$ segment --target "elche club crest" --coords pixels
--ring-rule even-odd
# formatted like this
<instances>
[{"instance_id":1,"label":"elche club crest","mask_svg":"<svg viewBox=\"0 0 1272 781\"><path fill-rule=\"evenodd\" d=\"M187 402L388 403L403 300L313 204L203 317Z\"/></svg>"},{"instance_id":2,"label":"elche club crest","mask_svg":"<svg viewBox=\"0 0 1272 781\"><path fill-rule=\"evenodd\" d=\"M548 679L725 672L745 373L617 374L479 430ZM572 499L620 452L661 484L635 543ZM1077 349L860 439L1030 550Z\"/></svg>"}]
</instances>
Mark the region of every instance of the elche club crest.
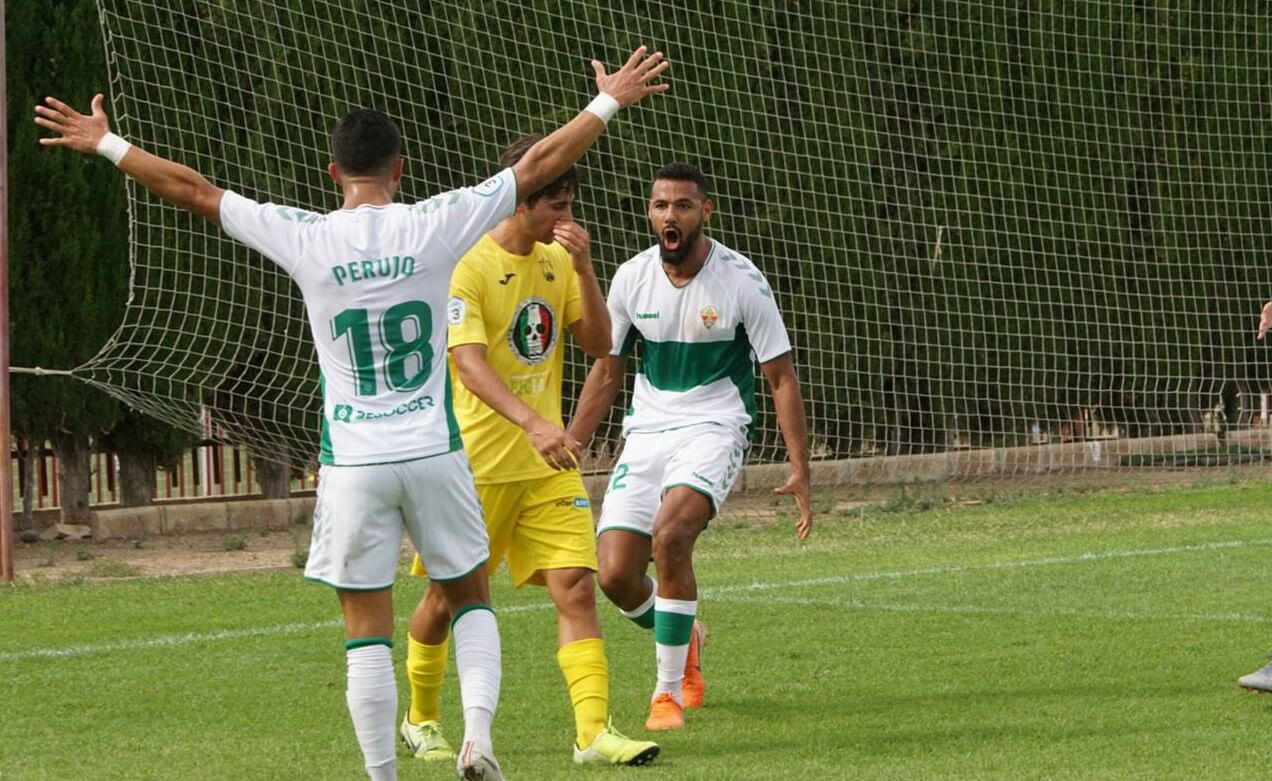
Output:
<instances>
[{"instance_id":1,"label":"elche club crest","mask_svg":"<svg viewBox=\"0 0 1272 781\"><path fill-rule=\"evenodd\" d=\"M527 364L534 365L542 362L549 356L556 343L556 319L555 314L547 302L538 298L531 298L524 301L519 305L511 323L508 334L509 346L518 359Z\"/></svg>"},{"instance_id":2,"label":"elche club crest","mask_svg":"<svg viewBox=\"0 0 1272 781\"><path fill-rule=\"evenodd\" d=\"M719 318L719 313L712 305L706 305L700 311L700 316L703 327L709 330L715 326Z\"/></svg>"}]
</instances>

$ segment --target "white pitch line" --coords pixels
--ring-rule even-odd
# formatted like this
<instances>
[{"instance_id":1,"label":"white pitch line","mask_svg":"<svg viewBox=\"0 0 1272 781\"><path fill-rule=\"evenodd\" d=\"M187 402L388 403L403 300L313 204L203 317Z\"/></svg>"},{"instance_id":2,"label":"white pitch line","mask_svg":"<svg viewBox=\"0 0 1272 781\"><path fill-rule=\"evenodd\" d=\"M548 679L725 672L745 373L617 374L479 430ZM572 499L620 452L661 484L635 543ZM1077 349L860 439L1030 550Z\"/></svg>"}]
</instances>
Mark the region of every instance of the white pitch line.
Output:
<instances>
[{"instance_id":1,"label":"white pitch line","mask_svg":"<svg viewBox=\"0 0 1272 781\"><path fill-rule=\"evenodd\" d=\"M334 619L324 621L305 623L281 624L237 630L221 630L206 632L194 632L104 643L52 648L42 648L0 653L0 662L39 659L68 658L120 651L142 650L151 648L172 647L218 641L270 636L281 636L297 634L343 626L343 619ZM550 603L496 607L497 614L518 613L550 609L554 606Z\"/></svg>"},{"instance_id":2,"label":"white pitch line","mask_svg":"<svg viewBox=\"0 0 1272 781\"><path fill-rule=\"evenodd\" d=\"M1158 556L1272 545L1272 539L1230 541L1163 548L1110 551L1031 560L988 562L979 564L943 566L785 581L762 582L705 588L700 591L700 599L718 598L722 595L878 580L990 570L1006 570L1104 561L1145 556ZM33 659L63 659L119 651L139 650L160 647L173 647L218 641L268 636L297 634L341 626L341 620L327 620L322 622L281 624L237 630L215 630L65 647L27 649L22 651L0 652L0 663ZM496 608L497 615L553 609L550 602ZM1251 620L1267 620L1258 617Z\"/></svg>"},{"instance_id":3,"label":"white pitch line","mask_svg":"<svg viewBox=\"0 0 1272 781\"><path fill-rule=\"evenodd\" d=\"M883 580L978 571L1023 569L1071 564L1089 563L1138 557L1158 556L1272 545L1272 539L1257 539L1219 542L1185 546L1078 554L1073 556L1026 560L987 562L979 564L940 566L905 570L883 571L778 582L762 582L724 586L701 590L702 597L741 592L842 584L852 582Z\"/></svg>"},{"instance_id":4,"label":"white pitch line","mask_svg":"<svg viewBox=\"0 0 1272 781\"><path fill-rule=\"evenodd\" d=\"M301 624L285 624L237 630L221 630L209 632L194 632L104 643L0 653L0 662L42 658L66 658L117 651L134 650L162 647L172 647L205 642L267 636L299 634L322 629L340 626L342 621L330 620Z\"/></svg>"},{"instance_id":5,"label":"white pitch line","mask_svg":"<svg viewBox=\"0 0 1272 781\"><path fill-rule=\"evenodd\" d=\"M724 595L718 601L746 604L775 604L839 609L847 611L981 615L1017 615L1025 617L1067 617L1112 620L1228 622L1235 623L1272 623L1272 616L1235 613L1175 613L1120 611L1095 611L1061 608L1037 609L987 607L970 605L939 605L916 603L878 603L842 598L818 599L793 597L767 596Z\"/></svg>"}]
</instances>

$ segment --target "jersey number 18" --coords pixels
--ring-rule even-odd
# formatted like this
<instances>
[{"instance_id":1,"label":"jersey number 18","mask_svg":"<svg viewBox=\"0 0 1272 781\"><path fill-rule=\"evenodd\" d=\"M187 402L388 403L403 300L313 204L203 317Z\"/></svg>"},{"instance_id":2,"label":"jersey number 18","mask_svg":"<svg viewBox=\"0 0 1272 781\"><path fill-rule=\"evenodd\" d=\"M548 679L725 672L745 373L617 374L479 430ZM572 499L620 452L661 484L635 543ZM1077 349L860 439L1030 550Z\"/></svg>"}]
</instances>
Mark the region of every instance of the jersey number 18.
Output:
<instances>
[{"instance_id":1,"label":"jersey number 18","mask_svg":"<svg viewBox=\"0 0 1272 781\"><path fill-rule=\"evenodd\" d=\"M392 306L384 312L376 330L384 356L381 370L388 389L392 391L413 391L423 386L429 377L434 356L431 340L432 332L432 309L423 301L411 300ZM341 339L347 333L349 337L349 350L359 396L372 396L378 393L377 368L368 311L362 308L350 308L342 311L331 320L333 341ZM406 324L413 321L415 337L408 338Z\"/></svg>"}]
</instances>

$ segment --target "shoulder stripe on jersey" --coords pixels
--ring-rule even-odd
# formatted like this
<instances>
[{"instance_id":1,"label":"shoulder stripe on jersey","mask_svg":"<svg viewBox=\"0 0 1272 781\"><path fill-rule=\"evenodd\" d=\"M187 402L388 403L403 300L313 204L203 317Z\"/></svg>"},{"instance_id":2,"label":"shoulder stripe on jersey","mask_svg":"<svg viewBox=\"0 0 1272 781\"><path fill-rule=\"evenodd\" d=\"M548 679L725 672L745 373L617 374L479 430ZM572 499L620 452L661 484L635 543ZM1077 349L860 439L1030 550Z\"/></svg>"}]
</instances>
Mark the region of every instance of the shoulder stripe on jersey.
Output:
<instances>
[{"instance_id":1,"label":"shoulder stripe on jersey","mask_svg":"<svg viewBox=\"0 0 1272 781\"><path fill-rule=\"evenodd\" d=\"M322 403L319 464L330 465L335 463L329 424L326 413L326 388L325 377L320 370L319 374L320 388L320 397Z\"/></svg>"}]
</instances>

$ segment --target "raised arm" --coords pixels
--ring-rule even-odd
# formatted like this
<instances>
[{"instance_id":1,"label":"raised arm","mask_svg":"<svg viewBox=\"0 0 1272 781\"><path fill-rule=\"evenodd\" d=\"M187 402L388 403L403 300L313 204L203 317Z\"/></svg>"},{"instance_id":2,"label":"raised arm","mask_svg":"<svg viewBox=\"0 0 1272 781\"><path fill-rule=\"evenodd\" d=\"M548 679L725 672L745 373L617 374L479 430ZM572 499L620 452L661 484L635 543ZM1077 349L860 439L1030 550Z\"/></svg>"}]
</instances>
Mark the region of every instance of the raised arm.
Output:
<instances>
[{"instance_id":1,"label":"raised arm","mask_svg":"<svg viewBox=\"0 0 1272 781\"><path fill-rule=\"evenodd\" d=\"M586 379L574 413L567 427L567 433L585 447L594 435L601 422L605 418L613 404L622 385L626 370L626 357L610 355L596 360Z\"/></svg>"},{"instance_id":2,"label":"raised arm","mask_svg":"<svg viewBox=\"0 0 1272 781\"><path fill-rule=\"evenodd\" d=\"M103 95L98 94L92 99L90 115L84 115L54 97L47 97L44 105L35 106L35 122L58 135L39 139L40 144L48 146L63 146L85 154L101 154L113 160L120 169L152 193L193 213L220 224L219 206L225 190L212 184L199 173L188 167L165 159L132 145L110 132L108 118L103 108Z\"/></svg>"},{"instance_id":3,"label":"raised arm","mask_svg":"<svg viewBox=\"0 0 1272 781\"><path fill-rule=\"evenodd\" d=\"M1262 340L1269 329L1272 328L1272 300L1263 305L1257 334L1257 338Z\"/></svg>"},{"instance_id":4,"label":"raised arm","mask_svg":"<svg viewBox=\"0 0 1272 781\"><path fill-rule=\"evenodd\" d=\"M800 517L796 527L798 539L805 539L811 531L812 523L809 456L806 419L799 382L794 367L792 354L788 353L761 365L761 369L770 387L780 428L786 447L791 470L789 478L783 486L775 489L775 493L794 496L800 512Z\"/></svg>"},{"instance_id":5,"label":"raised arm","mask_svg":"<svg viewBox=\"0 0 1272 781\"><path fill-rule=\"evenodd\" d=\"M603 132L609 119L618 109L635 104L645 97L669 89L669 85L653 83L670 65L660 51L646 57L647 47L641 45L620 69L612 74L607 74L603 65L594 59L592 63L600 96L570 121L534 145L513 168L517 181L517 202L521 201L557 178L582 157Z\"/></svg>"}]
</instances>

